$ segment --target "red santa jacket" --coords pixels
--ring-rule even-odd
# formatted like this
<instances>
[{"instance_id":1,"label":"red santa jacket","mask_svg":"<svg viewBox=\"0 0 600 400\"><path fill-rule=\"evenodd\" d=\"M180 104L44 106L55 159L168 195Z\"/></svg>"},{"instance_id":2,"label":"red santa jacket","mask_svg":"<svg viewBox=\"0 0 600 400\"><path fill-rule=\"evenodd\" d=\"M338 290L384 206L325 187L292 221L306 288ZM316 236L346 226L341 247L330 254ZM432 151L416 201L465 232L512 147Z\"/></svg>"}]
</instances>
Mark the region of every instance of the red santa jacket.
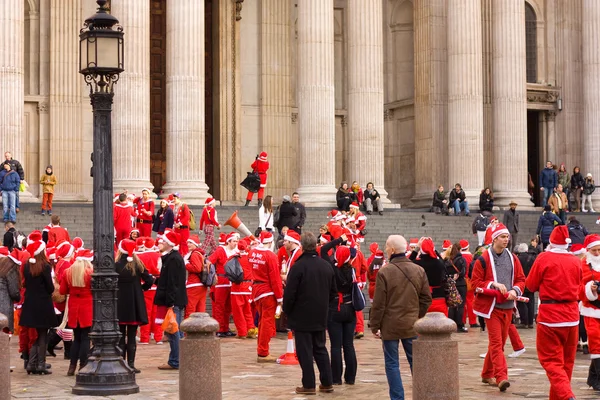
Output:
<instances>
[{"instance_id":1,"label":"red santa jacket","mask_svg":"<svg viewBox=\"0 0 600 400\"><path fill-rule=\"evenodd\" d=\"M185 265L188 272L188 276L186 284L186 288L191 288L195 287L204 286L201 282L200 275L203 269L205 259L200 249L196 248L187 254L184 258L186 262Z\"/></svg>"},{"instance_id":2,"label":"red santa jacket","mask_svg":"<svg viewBox=\"0 0 600 400\"><path fill-rule=\"evenodd\" d=\"M137 256L151 275L156 278L160 277L160 272L162 265L161 256L159 252L151 250L141 252L136 253ZM153 284L149 290L154 291L156 290L156 284Z\"/></svg>"},{"instance_id":3,"label":"red santa jacket","mask_svg":"<svg viewBox=\"0 0 600 400\"><path fill-rule=\"evenodd\" d=\"M113 213L114 227L116 231L131 231L132 225L131 217L135 215L135 211L132 205L126 202L121 202L123 203L113 205Z\"/></svg>"},{"instance_id":4,"label":"red santa jacket","mask_svg":"<svg viewBox=\"0 0 600 400\"><path fill-rule=\"evenodd\" d=\"M245 253L241 253L239 259L241 265L243 270L244 278L242 282L238 284L232 282L231 295L252 295L253 267L250 263L248 258L249 254Z\"/></svg>"},{"instance_id":5,"label":"red santa jacket","mask_svg":"<svg viewBox=\"0 0 600 400\"><path fill-rule=\"evenodd\" d=\"M302 249L299 245L295 250L292 251L289 257L286 262L286 272L289 272L290 269L302 253Z\"/></svg>"},{"instance_id":6,"label":"red santa jacket","mask_svg":"<svg viewBox=\"0 0 600 400\"><path fill-rule=\"evenodd\" d=\"M491 288L492 283L496 282L496 269L493 260L490 256L489 251L494 251L490 249L484 251L480 257L475 261L472 277L472 285L476 288ZM496 305L496 299L490 296L476 295L473 307L474 313L485 318L489 318ZM512 286L506 290L516 289L517 295L522 295L524 289L525 277L522 267L518 258L509 252L513 267L512 280ZM508 252L506 248L504 251Z\"/></svg>"},{"instance_id":7,"label":"red santa jacket","mask_svg":"<svg viewBox=\"0 0 600 400\"><path fill-rule=\"evenodd\" d=\"M177 208L177 212L174 216L174 223L177 224L177 223L181 225L178 229L189 229L190 218L190 214L189 207L186 205L188 204L180 203L179 207Z\"/></svg>"},{"instance_id":8,"label":"red santa jacket","mask_svg":"<svg viewBox=\"0 0 600 400\"><path fill-rule=\"evenodd\" d=\"M203 230L205 225L211 225L218 226L220 225L217 218L217 212L214 208L210 206L206 206L203 210L200 220L199 225L199 230Z\"/></svg>"},{"instance_id":9,"label":"red santa jacket","mask_svg":"<svg viewBox=\"0 0 600 400\"><path fill-rule=\"evenodd\" d=\"M537 322L552 327L579 326L578 293L582 277L580 261L576 256L572 255L565 250L557 249L552 249L537 256L526 280L525 285L532 293L538 291L541 302L538 312Z\"/></svg>"},{"instance_id":10,"label":"red santa jacket","mask_svg":"<svg viewBox=\"0 0 600 400\"><path fill-rule=\"evenodd\" d=\"M255 301L268 296L275 296L278 302L283 300L283 289L281 277L277 263L276 255L270 250L265 248L261 245L249 251L248 258L249 262L253 270L253 282L252 286L253 300Z\"/></svg>"},{"instance_id":11,"label":"red santa jacket","mask_svg":"<svg viewBox=\"0 0 600 400\"><path fill-rule=\"evenodd\" d=\"M148 201L144 202L142 198L136 198L133 202L137 204L137 223L143 222L147 223L152 222L152 218L154 214L155 209L155 205L153 200L149 199Z\"/></svg>"},{"instance_id":12,"label":"red santa jacket","mask_svg":"<svg viewBox=\"0 0 600 400\"><path fill-rule=\"evenodd\" d=\"M366 228L366 224L367 218L363 213L359 211L356 216L355 218L356 222L356 227L358 231L362 231Z\"/></svg>"},{"instance_id":13,"label":"red santa jacket","mask_svg":"<svg viewBox=\"0 0 600 400\"><path fill-rule=\"evenodd\" d=\"M66 259L62 258L64 259L59 259L55 267L55 279L59 286L61 285L65 278L65 274L66 270L70 268L74 261L73 259ZM64 312L66 307L66 302L61 303L54 303L54 307L61 312Z\"/></svg>"},{"instance_id":14,"label":"red santa jacket","mask_svg":"<svg viewBox=\"0 0 600 400\"><path fill-rule=\"evenodd\" d=\"M600 266L591 266L585 258L581 262L582 278L579 290L579 298L581 301L580 310L580 314L586 317L596 318L600 319L600 307L592 303L598 300L598 296L593 294L591 290L591 286L594 281L600 281Z\"/></svg>"},{"instance_id":15,"label":"red santa jacket","mask_svg":"<svg viewBox=\"0 0 600 400\"><path fill-rule=\"evenodd\" d=\"M225 275L225 264L229 258L238 252L237 247L232 250L228 250L226 246L220 246L209 256L209 260L215 267L217 275L217 283L214 288L225 287L231 287L231 283Z\"/></svg>"},{"instance_id":16,"label":"red santa jacket","mask_svg":"<svg viewBox=\"0 0 600 400\"><path fill-rule=\"evenodd\" d=\"M368 265L365 258L363 254L360 250L357 250L357 254L355 258L351 260L351 264L355 271L356 277L358 282L366 282L366 274L368 270Z\"/></svg>"},{"instance_id":17,"label":"red santa jacket","mask_svg":"<svg viewBox=\"0 0 600 400\"><path fill-rule=\"evenodd\" d=\"M278 250L277 255L278 262L280 273L283 269L283 267L287 262L287 260L289 256L286 249L285 250L285 246L281 246Z\"/></svg>"},{"instance_id":18,"label":"red santa jacket","mask_svg":"<svg viewBox=\"0 0 600 400\"><path fill-rule=\"evenodd\" d=\"M59 243L59 241L64 240L70 242L70 237L68 232L67 229L59 225L55 226L51 226L51 227L48 232L48 241L50 242Z\"/></svg>"},{"instance_id":19,"label":"red santa jacket","mask_svg":"<svg viewBox=\"0 0 600 400\"><path fill-rule=\"evenodd\" d=\"M258 173L261 183L260 187L266 187L267 179L267 172L269 168L269 162L267 161L262 161L257 159L251 164L251 168Z\"/></svg>"},{"instance_id":20,"label":"red santa jacket","mask_svg":"<svg viewBox=\"0 0 600 400\"><path fill-rule=\"evenodd\" d=\"M85 287L76 287L72 286L72 280L70 270L66 270L60 283L60 293L64 295L69 294L68 305L68 326L72 328L77 327L84 328L92 326L93 310L93 298L91 290L91 277L92 271L86 271L86 275L84 277Z\"/></svg>"}]
</instances>

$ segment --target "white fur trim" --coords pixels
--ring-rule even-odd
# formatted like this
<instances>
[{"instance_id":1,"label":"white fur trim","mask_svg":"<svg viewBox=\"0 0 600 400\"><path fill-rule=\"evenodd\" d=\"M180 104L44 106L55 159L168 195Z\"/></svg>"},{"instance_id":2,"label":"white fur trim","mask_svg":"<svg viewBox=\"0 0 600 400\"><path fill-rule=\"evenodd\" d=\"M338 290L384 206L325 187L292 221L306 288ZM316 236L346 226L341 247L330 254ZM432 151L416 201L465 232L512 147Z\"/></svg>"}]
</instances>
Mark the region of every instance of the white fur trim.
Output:
<instances>
[{"instance_id":1,"label":"white fur trim","mask_svg":"<svg viewBox=\"0 0 600 400\"><path fill-rule=\"evenodd\" d=\"M570 321L572 322L568 322L552 323L540 322L540 324L550 327L567 327L578 326L580 322L578 321Z\"/></svg>"},{"instance_id":2,"label":"white fur trim","mask_svg":"<svg viewBox=\"0 0 600 400\"><path fill-rule=\"evenodd\" d=\"M589 249L596 246L600 245L600 241L595 241L593 242L589 244L588 244L586 248Z\"/></svg>"},{"instance_id":3,"label":"white fur trim","mask_svg":"<svg viewBox=\"0 0 600 400\"><path fill-rule=\"evenodd\" d=\"M591 360L598 359L600 358L600 354L591 354L590 357Z\"/></svg>"},{"instance_id":4,"label":"white fur trim","mask_svg":"<svg viewBox=\"0 0 600 400\"><path fill-rule=\"evenodd\" d=\"M271 238L266 238L261 241L262 244L272 243L273 241L273 236L269 237Z\"/></svg>"},{"instance_id":5,"label":"white fur trim","mask_svg":"<svg viewBox=\"0 0 600 400\"><path fill-rule=\"evenodd\" d=\"M580 310L580 315L585 316L583 317L588 317L600 319L600 309L589 307L583 306L583 303L580 303L579 312Z\"/></svg>"},{"instance_id":6,"label":"white fur trim","mask_svg":"<svg viewBox=\"0 0 600 400\"><path fill-rule=\"evenodd\" d=\"M34 258L29 258L29 263L34 264L36 263L36 259Z\"/></svg>"},{"instance_id":7,"label":"white fur trim","mask_svg":"<svg viewBox=\"0 0 600 400\"><path fill-rule=\"evenodd\" d=\"M274 292L266 292L268 293L264 293L259 296L256 297L252 300L256 301L262 298L269 296L274 296Z\"/></svg>"},{"instance_id":8,"label":"white fur trim","mask_svg":"<svg viewBox=\"0 0 600 400\"><path fill-rule=\"evenodd\" d=\"M19 260L15 258L11 255L8 255L8 258L12 260L14 263L18 265L22 265L22 262Z\"/></svg>"},{"instance_id":9,"label":"white fur trim","mask_svg":"<svg viewBox=\"0 0 600 400\"><path fill-rule=\"evenodd\" d=\"M588 300L593 301L597 300L598 298L598 294L594 294L591 289L591 285L595 282L592 281L590 281L586 283L585 288L585 293Z\"/></svg>"},{"instance_id":10,"label":"white fur trim","mask_svg":"<svg viewBox=\"0 0 600 400\"><path fill-rule=\"evenodd\" d=\"M568 251L566 250L568 246L567 244L563 245L560 245L552 244L552 248L549 251L549 252L562 254L568 254Z\"/></svg>"},{"instance_id":11,"label":"white fur trim","mask_svg":"<svg viewBox=\"0 0 600 400\"><path fill-rule=\"evenodd\" d=\"M284 237L284 240L286 240L290 242L295 243L299 245L301 244L300 241L297 240L290 236L287 235L287 233Z\"/></svg>"},{"instance_id":12,"label":"white fur trim","mask_svg":"<svg viewBox=\"0 0 600 400\"><path fill-rule=\"evenodd\" d=\"M46 246L44 242L42 242L44 241L40 242L40 245L38 249L34 252L34 256L40 254L44 249L45 251Z\"/></svg>"},{"instance_id":13,"label":"white fur trim","mask_svg":"<svg viewBox=\"0 0 600 400\"><path fill-rule=\"evenodd\" d=\"M492 234L492 241L499 236L503 234L509 234L510 236L510 231L509 233L508 229L500 229Z\"/></svg>"},{"instance_id":14,"label":"white fur trim","mask_svg":"<svg viewBox=\"0 0 600 400\"><path fill-rule=\"evenodd\" d=\"M572 252L573 256L574 255L584 254L586 252L585 248L580 248L582 249Z\"/></svg>"},{"instance_id":15,"label":"white fur trim","mask_svg":"<svg viewBox=\"0 0 600 400\"><path fill-rule=\"evenodd\" d=\"M127 257L127 261L130 262L132 262L133 261L133 257Z\"/></svg>"},{"instance_id":16,"label":"white fur trim","mask_svg":"<svg viewBox=\"0 0 600 400\"><path fill-rule=\"evenodd\" d=\"M261 189L262 188L266 187L266 184L260 184Z\"/></svg>"}]
</instances>

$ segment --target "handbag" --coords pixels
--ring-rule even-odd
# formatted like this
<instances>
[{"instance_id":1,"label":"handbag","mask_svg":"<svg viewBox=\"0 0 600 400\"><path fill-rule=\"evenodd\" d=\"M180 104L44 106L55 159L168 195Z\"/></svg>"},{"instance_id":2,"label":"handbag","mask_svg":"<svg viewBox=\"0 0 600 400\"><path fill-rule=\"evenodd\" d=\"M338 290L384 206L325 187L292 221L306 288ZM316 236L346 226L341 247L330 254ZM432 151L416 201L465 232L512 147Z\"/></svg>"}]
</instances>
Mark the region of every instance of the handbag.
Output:
<instances>
[{"instance_id":1,"label":"handbag","mask_svg":"<svg viewBox=\"0 0 600 400\"><path fill-rule=\"evenodd\" d=\"M170 334L174 334L179 331L178 325L176 319L176 317L172 308L169 308L166 313L164 320L161 325L162 330L166 333Z\"/></svg>"},{"instance_id":2,"label":"handbag","mask_svg":"<svg viewBox=\"0 0 600 400\"><path fill-rule=\"evenodd\" d=\"M463 301L461 296L457 289L456 284L453 278L447 276L445 283L446 306L450 308L459 306Z\"/></svg>"},{"instance_id":3,"label":"handbag","mask_svg":"<svg viewBox=\"0 0 600 400\"><path fill-rule=\"evenodd\" d=\"M355 272L353 268L353 273L352 296L352 305L355 311L362 311L365 307L366 303L363 292L360 288L356 279Z\"/></svg>"},{"instance_id":4,"label":"handbag","mask_svg":"<svg viewBox=\"0 0 600 400\"><path fill-rule=\"evenodd\" d=\"M252 171L247 173L247 177L242 181L240 185L249 191L253 193L257 193L259 191L261 182L260 183L260 178L259 174L255 171Z\"/></svg>"}]
</instances>

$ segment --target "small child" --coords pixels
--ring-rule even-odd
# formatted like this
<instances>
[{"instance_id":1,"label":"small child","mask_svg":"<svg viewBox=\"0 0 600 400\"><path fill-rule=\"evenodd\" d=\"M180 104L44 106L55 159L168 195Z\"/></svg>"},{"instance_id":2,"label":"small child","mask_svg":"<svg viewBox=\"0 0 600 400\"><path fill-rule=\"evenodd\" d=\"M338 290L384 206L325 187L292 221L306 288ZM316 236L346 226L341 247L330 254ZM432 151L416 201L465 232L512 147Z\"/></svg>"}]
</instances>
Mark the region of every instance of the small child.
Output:
<instances>
[{"instance_id":1,"label":"small child","mask_svg":"<svg viewBox=\"0 0 600 400\"><path fill-rule=\"evenodd\" d=\"M46 168L45 174L41 176L39 183L43 185L43 193L42 208L41 215L45 215L46 210L48 211L48 215L51 216L52 214L52 202L54 191L54 187L57 183L57 180L53 173L52 165L48 165Z\"/></svg>"}]
</instances>

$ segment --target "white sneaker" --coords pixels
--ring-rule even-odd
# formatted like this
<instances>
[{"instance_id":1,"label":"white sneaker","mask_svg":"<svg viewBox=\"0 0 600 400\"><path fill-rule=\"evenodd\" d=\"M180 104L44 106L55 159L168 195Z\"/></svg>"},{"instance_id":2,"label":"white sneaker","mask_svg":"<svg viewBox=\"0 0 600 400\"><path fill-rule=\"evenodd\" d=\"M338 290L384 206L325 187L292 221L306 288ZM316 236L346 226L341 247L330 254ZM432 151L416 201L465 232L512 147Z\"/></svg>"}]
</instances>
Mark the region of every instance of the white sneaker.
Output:
<instances>
[{"instance_id":1,"label":"white sneaker","mask_svg":"<svg viewBox=\"0 0 600 400\"><path fill-rule=\"evenodd\" d=\"M479 355L480 358L484 358L484 360L487 355L487 352Z\"/></svg>"},{"instance_id":2,"label":"white sneaker","mask_svg":"<svg viewBox=\"0 0 600 400\"><path fill-rule=\"evenodd\" d=\"M526 349L524 347L523 349L515 351L512 353L507 356L511 358L516 358L525 353Z\"/></svg>"},{"instance_id":3,"label":"white sneaker","mask_svg":"<svg viewBox=\"0 0 600 400\"><path fill-rule=\"evenodd\" d=\"M581 210L583 213L587 213L589 211L584 209L583 209Z\"/></svg>"},{"instance_id":4,"label":"white sneaker","mask_svg":"<svg viewBox=\"0 0 600 400\"><path fill-rule=\"evenodd\" d=\"M163 345L163 342L162 341L158 341L157 343L156 341L156 345Z\"/></svg>"},{"instance_id":5,"label":"white sneaker","mask_svg":"<svg viewBox=\"0 0 600 400\"><path fill-rule=\"evenodd\" d=\"M593 209L590 210L591 213L595 213L595 210Z\"/></svg>"}]
</instances>

